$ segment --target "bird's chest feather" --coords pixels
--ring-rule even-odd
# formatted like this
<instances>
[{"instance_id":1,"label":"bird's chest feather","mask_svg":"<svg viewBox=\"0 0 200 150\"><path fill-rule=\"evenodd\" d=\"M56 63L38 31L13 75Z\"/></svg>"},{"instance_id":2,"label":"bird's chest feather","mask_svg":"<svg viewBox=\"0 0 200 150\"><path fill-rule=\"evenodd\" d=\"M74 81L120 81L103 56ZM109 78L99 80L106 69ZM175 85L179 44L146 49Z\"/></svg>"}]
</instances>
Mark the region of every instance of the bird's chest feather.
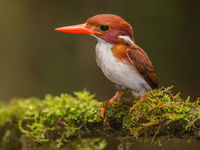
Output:
<instances>
[{"instance_id":1,"label":"bird's chest feather","mask_svg":"<svg viewBox=\"0 0 200 150\"><path fill-rule=\"evenodd\" d=\"M122 62L122 61L114 56L112 50L112 44L106 42L102 40L98 40L98 43L96 47L96 56L97 62L99 66L102 70L106 77L112 81L113 82L119 85L135 90L139 89L142 84L146 84L146 83L143 78L139 75L137 71L134 67Z\"/></svg>"},{"instance_id":2,"label":"bird's chest feather","mask_svg":"<svg viewBox=\"0 0 200 150\"><path fill-rule=\"evenodd\" d=\"M108 43L100 41L100 43L99 41L96 47L96 55L97 63L102 70L103 72L106 76L108 78L112 81L114 82L114 78L116 78L116 75L120 73L119 67L120 68L121 68L120 66L122 65L120 61L115 58L113 54L111 48L112 50L112 45Z\"/></svg>"}]
</instances>

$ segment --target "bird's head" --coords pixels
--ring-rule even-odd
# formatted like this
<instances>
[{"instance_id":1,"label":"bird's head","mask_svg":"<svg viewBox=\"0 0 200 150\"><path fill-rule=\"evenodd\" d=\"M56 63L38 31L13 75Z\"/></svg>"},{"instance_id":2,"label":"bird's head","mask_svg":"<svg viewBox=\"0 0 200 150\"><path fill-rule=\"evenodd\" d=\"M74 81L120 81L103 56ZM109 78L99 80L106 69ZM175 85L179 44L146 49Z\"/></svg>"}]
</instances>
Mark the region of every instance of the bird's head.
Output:
<instances>
[{"instance_id":1,"label":"bird's head","mask_svg":"<svg viewBox=\"0 0 200 150\"><path fill-rule=\"evenodd\" d=\"M86 23L77 25L61 27L60 28L56 28L57 31L69 33L78 34L88 34L94 36L103 40L111 44L117 44L134 45L133 37L132 28L130 25L130 24L120 17L116 15L110 14L101 14L92 17L87 20Z\"/></svg>"}]
</instances>

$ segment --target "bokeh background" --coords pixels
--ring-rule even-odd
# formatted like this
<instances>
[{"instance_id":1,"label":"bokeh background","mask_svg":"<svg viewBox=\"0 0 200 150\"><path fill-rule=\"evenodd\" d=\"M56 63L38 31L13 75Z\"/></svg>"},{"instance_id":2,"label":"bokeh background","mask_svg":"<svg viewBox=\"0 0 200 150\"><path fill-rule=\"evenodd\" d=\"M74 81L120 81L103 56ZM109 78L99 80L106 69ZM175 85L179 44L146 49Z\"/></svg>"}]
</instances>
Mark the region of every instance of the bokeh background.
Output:
<instances>
[{"instance_id":1,"label":"bokeh background","mask_svg":"<svg viewBox=\"0 0 200 150\"><path fill-rule=\"evenodd\" d=\"M62 33L54 31L54 28L62 26L83 23L87 18L100 13L111 13L119 15L129 22L133 26L135 41L139 45L147 52L156 70L159 80L160 86L175 85L175 91L181 91L184 98L189 95L194 99L200 96L199 92L200 76L200 59L200 1L196 0L150 0L103 0L99 1L91 0L79 0L79 1L65 0L0 0L0 100L7 101L15 97L29 97L33 96L42 97L48 93L55 95L66 92L69 93L87 88L91 92L96 94L96 98L100 100L106 100L113 96L115 88L113 84L105 78L101 71L97 66L94 58L95 52L96 39L85 35L74 35ZM200 146L197 143L196 147Z\"/></svg>"}]
</instances>

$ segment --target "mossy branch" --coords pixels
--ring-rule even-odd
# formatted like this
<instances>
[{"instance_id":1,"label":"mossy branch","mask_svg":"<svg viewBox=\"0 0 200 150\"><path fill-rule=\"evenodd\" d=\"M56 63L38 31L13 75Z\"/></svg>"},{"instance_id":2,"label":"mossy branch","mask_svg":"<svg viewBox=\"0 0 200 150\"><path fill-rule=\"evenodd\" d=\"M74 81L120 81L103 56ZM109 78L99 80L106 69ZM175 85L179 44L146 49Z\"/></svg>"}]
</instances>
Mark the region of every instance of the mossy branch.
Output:
<instances>
[{"instance_id":1,"label":"mossy branch","mask_svg":"<svg viewBox=\"0 0 200 150\"><path fill-rule=\"evenodd\" d=\"M121 97L117 103L113 104L104 103L107 108L104 120L100 115L100 110L103 104L94 99L95 96L84 90L83 92L75 92L73 96L66 94L61 94L61 96L54 96L48 95L42 100L37 98L19 99L14 99L8 104L0 104L0 136L1 140L0 147L11 149L17 146L27 149L27 142L30 145L38 145L50 143L51 146L59 147L66 143L75 139L84 139L87 141L88 138L93 137L118 136L136 140L153 142L155 141L159 141L160 137L170 138L174 137L200 140L200 109L199 100L191 102L189 96L187 100L182 100L179 95L179 93L175 95L172 94L171 87L154 90L149 92L146 100L142 103L138 103L133 111L129 114L129 110L134 102L133 98ZM105 146L105 142L98 138L94 140L101 141L98 146L96 145L95 149L103 149ZM76 146L77 148L78 144L71 144L71 147Z\"/></svg>"}]
</instances>

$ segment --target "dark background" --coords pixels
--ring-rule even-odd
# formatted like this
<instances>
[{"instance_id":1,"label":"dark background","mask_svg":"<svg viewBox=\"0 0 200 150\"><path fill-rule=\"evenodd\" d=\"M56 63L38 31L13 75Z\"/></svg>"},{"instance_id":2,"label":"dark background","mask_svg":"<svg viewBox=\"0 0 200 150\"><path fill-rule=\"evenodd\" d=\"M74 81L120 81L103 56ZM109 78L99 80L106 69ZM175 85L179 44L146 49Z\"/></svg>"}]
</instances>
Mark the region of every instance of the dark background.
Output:
<instances>
[{"instance_id":1,"label":"dark background","mask_svg":"<svg viewBox=\"0 0 200 150\"><path fill-rule=\"evenodd\" d=\"M115 88L113 84L105 78L101 71L97 66L94 58L96 39L85 35L75 35L56 32L54 28L62 26L83 23L87 18L100 13L113 13L121 16L133 26L135 41L139 45L147 52L153 64L158 75L160 86L175 85L175 91L181 91L184 98L189 95L194 99L199 96L200 71L199 66L200 46L200 1L196 0L150 0L103 0L99 1L91 0L74 1L60 0L1 0L0 3L0 94L0 100L7 101L14 97L28 97L33 96L42 97L48 93L55 95L66 92L69 93L87 88L91 92L96 94L96 98L100 100L106 100L113 96Z\"/></svg>"}]
</instances>

